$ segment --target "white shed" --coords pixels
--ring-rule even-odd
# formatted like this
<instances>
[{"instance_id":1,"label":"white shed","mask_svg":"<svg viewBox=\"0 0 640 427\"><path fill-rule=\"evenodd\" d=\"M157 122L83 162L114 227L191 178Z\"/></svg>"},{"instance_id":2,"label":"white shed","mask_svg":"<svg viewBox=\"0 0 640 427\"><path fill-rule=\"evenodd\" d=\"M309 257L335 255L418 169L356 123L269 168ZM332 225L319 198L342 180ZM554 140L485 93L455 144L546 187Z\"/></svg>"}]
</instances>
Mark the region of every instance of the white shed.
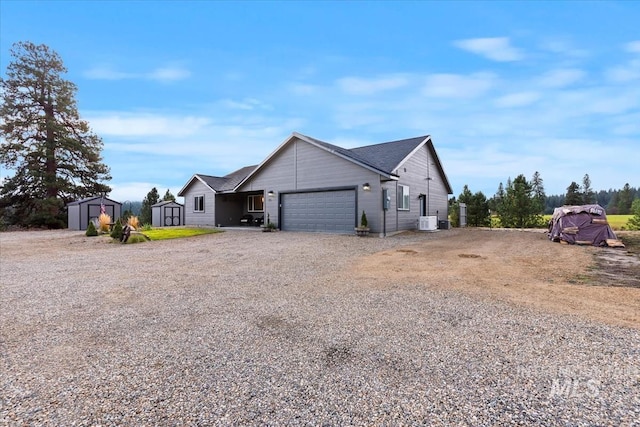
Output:
<instances>
[{"instance_id":1,"label":"white shed","mask_svg":"<svg viewBox=\"0 0 640 427\"><path fill-rule=\"evenodd\" d=\"M183 214L184 206L174 201L162 201L153 205L152 206L152 226L156 227L171 226L178 226L183 225Z\"/></svg>"},{"instance_id":2,"label":"white shed","mask_svg":"<svg viewBox=\"0 0 640 427\"><path fill-rule=\"evenodd\" d=\"M108 198L100 196L96 196L72 202L67 205L68 213L68 228L75 230L86 230L90 220L98 218L101 212L101 205L104 204L105 213L109 215L114 222L121 217L122 208L122 204L118 202Z\"/></svg>"}]
</instances>

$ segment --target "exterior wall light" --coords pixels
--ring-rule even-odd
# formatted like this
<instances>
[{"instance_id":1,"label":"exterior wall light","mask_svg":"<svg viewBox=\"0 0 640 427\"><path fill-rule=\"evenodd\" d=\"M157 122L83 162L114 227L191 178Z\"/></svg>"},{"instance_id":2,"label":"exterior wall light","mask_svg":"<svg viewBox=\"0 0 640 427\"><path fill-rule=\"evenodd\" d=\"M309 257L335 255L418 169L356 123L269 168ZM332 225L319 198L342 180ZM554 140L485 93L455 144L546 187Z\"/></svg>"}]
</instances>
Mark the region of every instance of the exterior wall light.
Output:
<instances>
[{"instance_id":1,"label":"exterior wall light","mask_svg":"<svg viewBox=\"0 0 640 427\"><path fill-rule=\"evenodd\" d=\"M368 183L364 183L362 188L363 188L364 191L370 191L371 189L371 187L369 183L367 182Z\"/></svg>"},{"instance_id":2,"label":"exterior wall light","mask_svg":"<svg viewBox=\"0 0 640 427\"><path fill-rule=\"evenodd\" d=\"M272 199L275 196L275 192L271 190L269 192L268 190L267 196L270 198L268 199Z\"/></svg>"}]
</instances>

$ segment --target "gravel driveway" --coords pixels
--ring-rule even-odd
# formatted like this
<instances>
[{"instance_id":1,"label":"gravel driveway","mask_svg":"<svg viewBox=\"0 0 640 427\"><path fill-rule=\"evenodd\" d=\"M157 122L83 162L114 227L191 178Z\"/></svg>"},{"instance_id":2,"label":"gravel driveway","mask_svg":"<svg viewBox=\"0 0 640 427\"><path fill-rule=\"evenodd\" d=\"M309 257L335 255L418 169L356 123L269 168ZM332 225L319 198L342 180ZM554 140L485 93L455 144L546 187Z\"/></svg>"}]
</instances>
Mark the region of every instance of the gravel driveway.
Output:
<instances>
[{"instance_id":1,"label":"gravel driveway","mask_svg":"<svg viewBox=\"0 0 640 427\"><path fill-rule=\"evenodd\" d=\"M561 314L439 286L425 274L408 279L393 274L403 269L402 259L390 258L384 277L370 277L353 268L375 253L441 244L447 239L465 240L464 231L455 230L430 234L408 233L383 239L298 233L234 231L191 238L124 245L70 231L0 233L0 425L433 425L640 426L640 331ZM424 263L438 263L435 254Z\"/></svg>"}]
</instances>

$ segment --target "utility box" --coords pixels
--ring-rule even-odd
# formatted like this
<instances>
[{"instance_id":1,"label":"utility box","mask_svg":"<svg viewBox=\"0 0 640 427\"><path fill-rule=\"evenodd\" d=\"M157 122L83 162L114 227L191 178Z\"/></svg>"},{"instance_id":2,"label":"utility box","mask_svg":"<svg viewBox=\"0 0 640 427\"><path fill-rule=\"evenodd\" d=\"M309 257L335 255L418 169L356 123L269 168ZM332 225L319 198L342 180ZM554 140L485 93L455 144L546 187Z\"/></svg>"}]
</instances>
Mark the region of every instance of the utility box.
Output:
<instances>
[{"instance_id":1,"label":"utility box","mask_svg":"<svg viewBox=\"0 0 640 427\"><path fill-rule=\"evenodd\" d=\"M447 230L450 228L450 224L448 220L439 220L438 223L438 228L443 230Z\"/></svg>"},{"instance_id":2,"label":"utility box","mask_svg":"<svg viewBox=\"0 0 640 427\"><path fill-rule=\"evenodd\" d=\"M437 216L420 216L419 219L418 229L421 231L433 231L437 229Z\"/></svg>"}]
</instances>

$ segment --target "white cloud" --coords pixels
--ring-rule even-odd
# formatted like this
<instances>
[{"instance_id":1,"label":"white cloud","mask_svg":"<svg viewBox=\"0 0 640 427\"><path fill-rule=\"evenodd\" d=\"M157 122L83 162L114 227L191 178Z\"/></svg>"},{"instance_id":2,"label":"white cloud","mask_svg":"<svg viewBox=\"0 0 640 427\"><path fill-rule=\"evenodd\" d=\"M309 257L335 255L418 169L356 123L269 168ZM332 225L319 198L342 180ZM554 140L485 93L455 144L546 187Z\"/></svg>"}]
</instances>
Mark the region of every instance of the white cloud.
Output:
<instances>
[{"instance_id":1,"label":"white cloud","mask_svg":"<svg viewBox=\"0 0 640 427\"><path fill-rule=\"evenodd\" d=\"M448 74L433 74L428 76L421 92L425 97L448 98L474 98L484 94L492 88L495 84L496 76L489 73L477 73L470 75Z\"/></svg>"},{"instance_id":2,"label":"white cloud","mask_svg":"<svg viewBox=\"0 0 640 427\"><path fill-rule=\"evenodd\" d=\"M180 67L162 67L156 69L151 72L144 75L143 76L148 79L153 80L164 82L174 81L186 79L192 75L190 71Z\"/></svg>"},{"instance_id":3,"label":"white cloud","mask_svg":"<svg viewBox=\"0 0 640 427\"><path fill-rule=\"evenodd\" d=\"M138 73L124 72L116 70L110 66L106 65L100 65L87 70L84 74L85 77L89 79L102 80L117 80L134 79L151 80L163 82L168 82L182 80L191 76L191 72L184 68L171 66L158 68L149 72L143 73Z\"/></svg>"},{"instance_id":4,"label":"white cloud","mask_svg":"<svg viewBox=\"0 0 640 427\"><path fill-rule=\"evenodd\" d=\"M575 47L571 41L560 39L547 39L539 45L539 48L545 51L560 55L564 59L580 59L588 57L591 54L587 50Z\"/></svg>"},{"instance_id":5,"label":"white cloud","mask_svg":"<svg viewBox=\"0 0 640 427\"><path fill-rule=\"evenodd\" d=\"M520 50L510 45L510 40L506 37L498 37L494 38L478 38L453 41L455 46L462 49L485 57L492 60L502 62L508 62L521 60L524 57Z\"/></svg>"},{"instance_id":6,"label":"white cloud","mask_svg":"<svg viewBox=\"0 0 640 427\"><path fill-rule=\"evenodd\" d=\"M401 75L391 75L374 78L345 77L338 80L337 83L338 87L345 93L355 95L373 95L383 91L393 90L405 86L409 83L409 79L405 76Z\"/></svg>"},{"instance_id":7,"label":"white cloud","mask_svg":"<svg viewBox=\"0 0 640 427\"><path fill-rule=\"evenodd\" d=\"M239 101L227 99L220 101L221 106L231 109L238 110L244 110L249 111L257 109L262 109L271 110L272 108L270 105L263 103L259 100L254 98L245 98Z\"/></svg>"},{"instance_id":8,"label":"white cloud","mask_svg":"<svg viewBox=\"0 0 640 427\"><path fill-rule=\"evenodd\" d=\"M606 78L610 81L616 83L624 83L640 79L640 59L633 59L627 64L614 67L608 69L605 73Z\"/></svg>"},{"instance_id":9,"label":"white cloud","mask_svg":"<svg viewBox=\"0 0 640 427\"><path fill-rule=\"evenodd\" d=\"M307 96L316 94L320 91L320 87L315 85L299 83L295 83L288 85L289 93L290 91L293 95L302 96Z\"/></svg>"},{"instance_id":10,"label":"white cloud","mask_svg":"<svg viewBox=\"0 0 640 427\"><path fill-rule=\"evenodd\" d=\"M169 187L162 183L155 182L113 182L109 184L112 190L108 197L123 204L122 208L124 210L129 208L128 202L140 201L155 187L162 198L165 193L168 188L172 194L177 197L178 203L182 202L182 198L176 196L181 187Z\"/></svg>"},{"instance_id":11,"label":"white cloud","mask_svg":"<svg viewBox=\"0 0 640 427\"><path fill-rule=\"evenodd\" d=\"M532 104L539 100L541 96L538 92L518 92L502 96L495 100L495 105L500 108L519 107L527 106Z\"/></svg>"},{"instance_id":12,"label":"white cloud","mask_svg":"<svg viewBox=\"0 0 640 427\"><path fill-rule=\"evenodd\" d=\"M640 40L636 40L638 41L633 41L626 44L625 45L624 47L626 51L633 53L640 53Z\"/></svg>"},{"instance_id":13,"label":"white cloud","mask_svg":"<svg viewBox=\"0 0 640 427\"><path fill-rule=\"evenodd\" d=\"M197 133L211 123L211 119L205 117L189 116L168 116L152 114L120 113L88 113L86 117L92 128L98 135L107 136L132 137L149 136L180 137L189 136Z\"/></svg>"},{"instance_id":14,"label":"white cloud","mask_svg":"<svg viewBox=\"0 0 640 427\"><path fill-rule=\"evenodd\" d=\"M548 88L560 88L568 86L581 80L586 74L583 70L574 68L562 68L548 71L540 77L539 77L537 81L540 86Z\"/></svg>"}]
</instances>

